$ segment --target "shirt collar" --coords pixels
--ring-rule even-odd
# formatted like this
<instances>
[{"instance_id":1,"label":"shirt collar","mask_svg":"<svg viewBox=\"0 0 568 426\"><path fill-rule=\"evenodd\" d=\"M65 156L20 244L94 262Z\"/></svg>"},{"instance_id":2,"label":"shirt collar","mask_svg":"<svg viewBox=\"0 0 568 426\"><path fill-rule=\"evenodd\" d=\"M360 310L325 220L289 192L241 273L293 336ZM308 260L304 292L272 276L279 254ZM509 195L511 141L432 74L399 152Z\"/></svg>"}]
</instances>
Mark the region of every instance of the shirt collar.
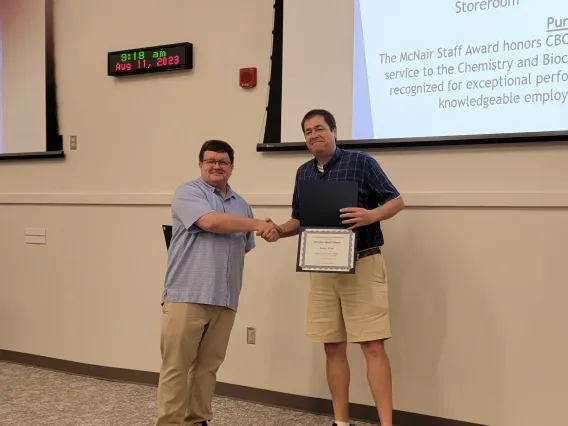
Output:
<instances>
[{"instance_id":1,"label":"shirt collar","mask_svg":"<svg viewBox=\"0 0 568 426\"><path fill-rule=\"evenodd\" d=\"M343 150L339 149L341 148L336 147L336 149L333 155L330 159L324 166L324 171L330 168L334 165L340 160L343 155ZM316 158L314 157L313 161L314 163L314 167L318 172L318 163Z\"/></svg>"},{"instance_id":2,"label":"shirt collar","mask_svg":"<svg viewBox=\"0 0 568 426\"><path fill-rule=\"evenodd\" d=\"M204 181L200 176L199 179L202 184L205 188L207 190L214 193L218 194L222 197L221 191L213 186ZM227 184L227 193L225 199L229 199L235 195L232 189L228 183Z\"/></svg>"}]
</instances>

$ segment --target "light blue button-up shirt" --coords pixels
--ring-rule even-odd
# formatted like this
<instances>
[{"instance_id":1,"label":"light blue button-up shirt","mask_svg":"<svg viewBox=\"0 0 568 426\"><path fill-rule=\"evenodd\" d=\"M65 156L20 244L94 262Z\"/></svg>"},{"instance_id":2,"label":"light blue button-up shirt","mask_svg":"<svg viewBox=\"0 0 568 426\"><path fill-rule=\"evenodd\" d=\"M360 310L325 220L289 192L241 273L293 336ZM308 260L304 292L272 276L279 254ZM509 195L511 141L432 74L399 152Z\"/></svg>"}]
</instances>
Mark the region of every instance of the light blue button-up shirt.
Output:
<instances>
[{"instance_id":1,"label":"light blue button-up shirt","mask_svg":"<svg viewBox=\"0 0 568 426\"><path fill-rule=\"evenodd\" d=\"M210 212L222 212L232 215L252 218L253 214L250 206L243 198L229 188L224 200L220 191L199 178L181 185L177 188L172 203L172 237L168 254L168 261L162 301L195 303L227 307L236 311L242 286L242 279L245 253L255 247L254 233L218 234L202 230L195 224L200 217Z\"/></svg>"}]
</instances>

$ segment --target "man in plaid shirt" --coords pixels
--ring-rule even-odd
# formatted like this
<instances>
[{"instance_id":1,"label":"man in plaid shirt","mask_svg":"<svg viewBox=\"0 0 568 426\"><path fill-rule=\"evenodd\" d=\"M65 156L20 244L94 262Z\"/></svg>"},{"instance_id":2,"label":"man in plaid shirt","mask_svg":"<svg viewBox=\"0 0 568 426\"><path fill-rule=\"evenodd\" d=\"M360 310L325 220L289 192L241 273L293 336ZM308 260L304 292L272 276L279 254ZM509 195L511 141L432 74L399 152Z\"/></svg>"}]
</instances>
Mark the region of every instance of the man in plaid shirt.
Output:
<instances>
[{"instance_id":1,"label":"man in plaid shirt","mask_svg":"<svg viewBox=\"0 0 568 426\"><path fill-rule=\"evenodd\" d=\"M350 229L357 229L357 265L355 274L311 273L308 312L307 339L324 344L327 361L327 377L334 408L335 426L349 426L349 415L348 411L350 371L346 351L348 341L360 344L366 359L368 380L375 401L382 426L392 426L392 385L390 364L384 348L384 341L391 337L388 297L387 274L381 250L384 241L380 223L394 216L405 208L401 196L375 159L367 153L341 149L336 146L337 128L334 116L326 110L312 110L305 115L301 124L307 146L314 158L299 167L297 171L293 198L292 217L287 223L261 233L264 239L272 243L280 238L298 235L300 226L299 180L319 180L356 181L358 185L358 205L340 210L340 216Z\"/></svg>"}]
</instances>

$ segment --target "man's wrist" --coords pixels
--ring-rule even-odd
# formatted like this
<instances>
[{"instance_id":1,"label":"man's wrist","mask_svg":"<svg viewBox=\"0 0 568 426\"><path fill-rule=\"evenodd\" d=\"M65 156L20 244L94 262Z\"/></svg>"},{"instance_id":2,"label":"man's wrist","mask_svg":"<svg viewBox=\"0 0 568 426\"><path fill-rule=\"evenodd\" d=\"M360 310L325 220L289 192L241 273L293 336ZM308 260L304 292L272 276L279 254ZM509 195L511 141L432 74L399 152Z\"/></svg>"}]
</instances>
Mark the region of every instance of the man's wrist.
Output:
<instances>
[{"instance_id":1,"label":"man's wrist","mask_svg":"<svg viewBox=\"0 0 568 426\"><path fill-rule=\"evenodd\" d=\"M373 209L372 212L373 223L381 222L379 221L381 220L380 213L380 207L376 207L378 208Z\"/></svg>"}]
</instances>

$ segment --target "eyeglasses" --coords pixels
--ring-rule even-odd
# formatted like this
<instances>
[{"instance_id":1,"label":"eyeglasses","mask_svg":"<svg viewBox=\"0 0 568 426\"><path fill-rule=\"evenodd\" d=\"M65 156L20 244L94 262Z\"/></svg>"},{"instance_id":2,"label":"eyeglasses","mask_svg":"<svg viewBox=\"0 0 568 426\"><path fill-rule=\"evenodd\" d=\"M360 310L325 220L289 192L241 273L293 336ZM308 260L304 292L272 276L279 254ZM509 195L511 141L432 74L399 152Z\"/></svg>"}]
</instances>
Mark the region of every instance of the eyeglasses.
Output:
<instances>
[{"instance_id":1,"label":"eyeglasses","mask_svg":"<svg viewBox=\"0 0 568 426\"><path fill-rule=\"evenodd\" d=\"M217 164L222 168L228 168L231 164L230 162L223 160L219 160L219 161L211 159L206 159L208 160L204 160L203 163L211 167Z\"/></svg>"}]
</instances>

